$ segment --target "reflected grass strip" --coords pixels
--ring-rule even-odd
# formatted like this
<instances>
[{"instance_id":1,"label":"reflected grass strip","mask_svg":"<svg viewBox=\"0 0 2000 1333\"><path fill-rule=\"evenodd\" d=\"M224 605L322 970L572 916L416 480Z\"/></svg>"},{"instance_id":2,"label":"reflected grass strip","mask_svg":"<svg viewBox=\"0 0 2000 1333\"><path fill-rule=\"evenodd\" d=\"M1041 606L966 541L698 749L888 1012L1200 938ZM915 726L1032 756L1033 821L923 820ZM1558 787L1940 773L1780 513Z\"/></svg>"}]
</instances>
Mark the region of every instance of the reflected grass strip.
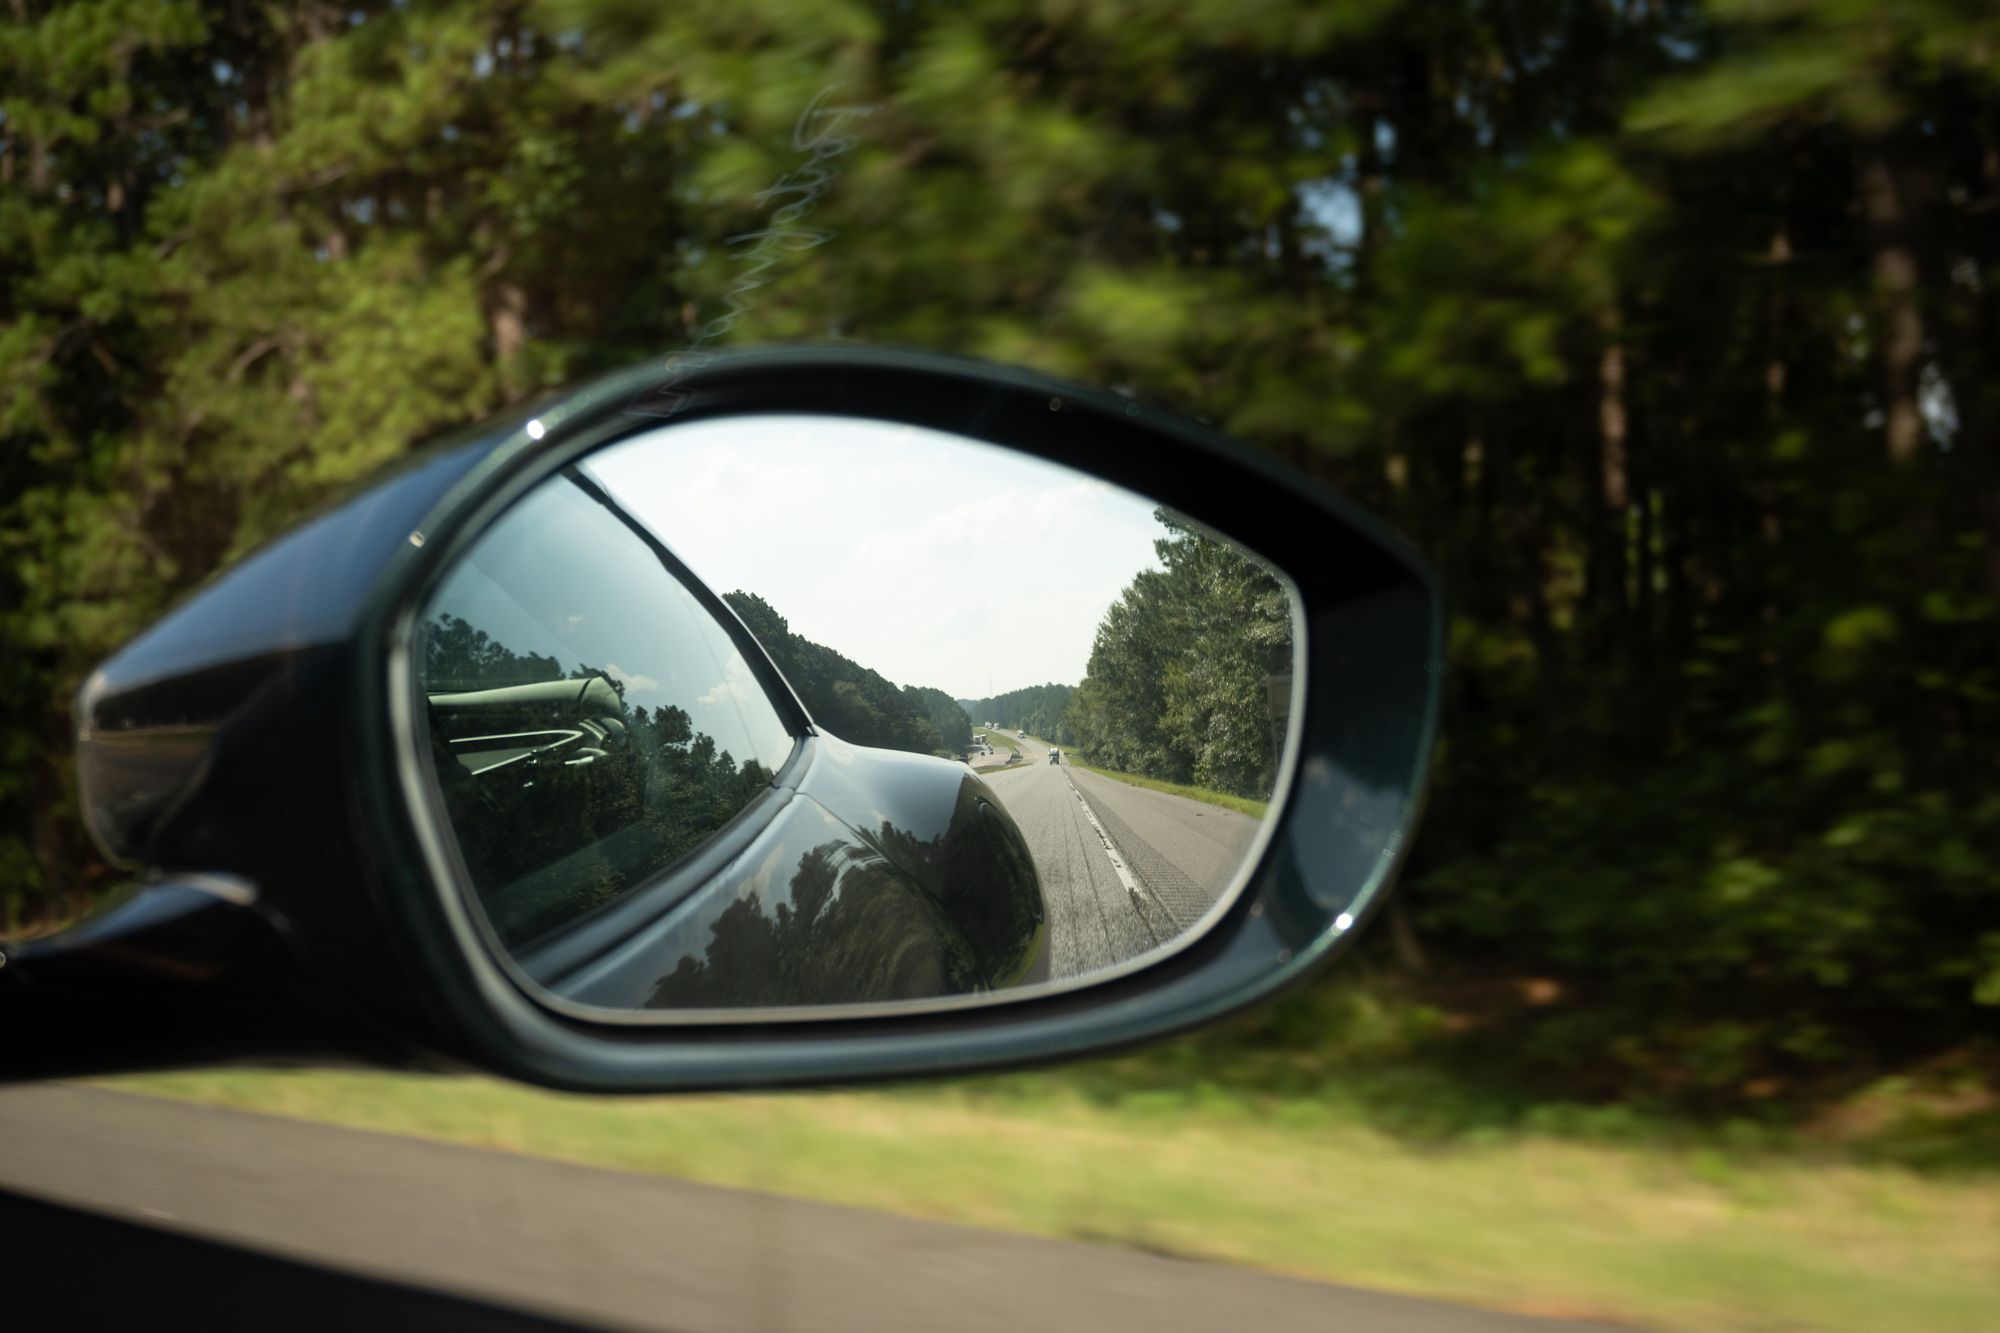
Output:
<instances>
[{"instance_id":1,"label":"reflected grass strip","mask_svg":"<svg viewBox=\"0 0 2000 1333\"><path fill-rule=\"evenodd\" d=\"M1082 762L1066 754L1065 761L1076 767L1130 785L1186 798L1242 813L1258 819L1264 818L1268 809L1268 802L1233 795L1195 786L1158 780Z\"/></svg>"}]
</instances>

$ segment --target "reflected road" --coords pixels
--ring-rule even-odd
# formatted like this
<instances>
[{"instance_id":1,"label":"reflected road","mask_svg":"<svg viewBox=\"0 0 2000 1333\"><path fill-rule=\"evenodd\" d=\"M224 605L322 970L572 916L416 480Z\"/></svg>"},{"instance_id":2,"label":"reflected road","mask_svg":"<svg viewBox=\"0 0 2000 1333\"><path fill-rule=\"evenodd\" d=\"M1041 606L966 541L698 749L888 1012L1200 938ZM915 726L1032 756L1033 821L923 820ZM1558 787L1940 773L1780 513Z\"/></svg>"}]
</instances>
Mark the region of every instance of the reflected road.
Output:
<instances>
[{"instance_id":1,"label":"reflected road","mask_svg":"<svg viewBox=\"0 0 2000 1333\"><path fill-rule=\"evenodd\" d=\"M1022 830L1041 878L1050 927L1050 979L1086 975L1146 952L1174 938L1201 917L1233 880L1261 824L1257 819L1205 803L1132 786L1073 767L1048 763L1048 748L1033 740L1019 739L1025 762L981 773Z\"/></svg>"}]
</instances>

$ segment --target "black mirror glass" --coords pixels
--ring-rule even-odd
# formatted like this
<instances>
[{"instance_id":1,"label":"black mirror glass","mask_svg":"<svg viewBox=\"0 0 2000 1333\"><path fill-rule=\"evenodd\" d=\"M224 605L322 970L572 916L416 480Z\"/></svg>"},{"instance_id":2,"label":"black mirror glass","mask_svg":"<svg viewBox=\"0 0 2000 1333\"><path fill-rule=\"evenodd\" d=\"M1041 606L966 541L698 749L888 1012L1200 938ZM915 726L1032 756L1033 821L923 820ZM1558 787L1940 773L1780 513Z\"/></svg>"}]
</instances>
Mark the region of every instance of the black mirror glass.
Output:
<instances>
[{"instance_id":1,"label":"black mirror glass","mask_svg":"<svg viewBox=\"0 0 2000 1333\"><path fill-rule=\"evenodd\" d=\"M853 417L755 414L672 423L585 456L514 503L453 561L421 609L413 658L432 806L493 942L546 997L592 1010L682 1016L1022 995L1124 973L1196 938L1247 880L1288 774L1301 615L1291 583L1244 547L1130 491L1022 453L923 428Z\"/></svg>"}]
</instances>

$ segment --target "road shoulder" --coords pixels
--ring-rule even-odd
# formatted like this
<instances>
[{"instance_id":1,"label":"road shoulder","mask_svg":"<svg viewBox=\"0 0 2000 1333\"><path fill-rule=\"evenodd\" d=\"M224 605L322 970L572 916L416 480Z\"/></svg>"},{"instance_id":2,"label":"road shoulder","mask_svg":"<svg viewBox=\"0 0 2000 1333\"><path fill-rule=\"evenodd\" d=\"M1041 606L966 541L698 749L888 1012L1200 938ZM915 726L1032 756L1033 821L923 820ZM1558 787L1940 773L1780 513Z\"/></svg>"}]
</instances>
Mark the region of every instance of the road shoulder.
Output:
<instances>
[{"instance_id":1,"label":"road shoulder","mask_svg":"<svg viewBox=\"0 0 2000 1333\"><path fill-rule=\"evenodd\" d=\"M1271 1333L1348 1328L1397 1333L1577 1333L1591 1327L1478 1310L1150 1254L915 1220L865 1210L79 1086L37 1085L0 1090L0 1187L279 1254L616 1326L706 1333L710 1330L986 1330L1142 1328L1152 1333L1250 1326Z\"/></svg>"}]
</instances>

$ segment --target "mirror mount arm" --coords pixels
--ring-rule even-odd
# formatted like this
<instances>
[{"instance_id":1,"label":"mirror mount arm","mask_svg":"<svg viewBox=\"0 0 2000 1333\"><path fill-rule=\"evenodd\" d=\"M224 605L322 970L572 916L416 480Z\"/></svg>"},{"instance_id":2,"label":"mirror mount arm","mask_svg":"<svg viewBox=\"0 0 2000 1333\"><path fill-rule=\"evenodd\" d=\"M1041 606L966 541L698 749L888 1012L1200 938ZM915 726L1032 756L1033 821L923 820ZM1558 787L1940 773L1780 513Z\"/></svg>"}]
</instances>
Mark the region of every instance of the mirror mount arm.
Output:
<instances>
[{"instance_id":1,"label":"mirror mount arm","mask_svg":"<svg viewBox=\"0 0 2000 1333\"><path fill-rule=\"evenodd\" d=\"M255 888L237 877L196 873L147 879L78 924L52 936L0 943L0 1083L156 1069L222 1060L317 1061L383 1057L382 1042L366 1040L357 1025L312 1002L296 983L303 969L279 919L260 904Z\"/></svg>"}]
</instances>

